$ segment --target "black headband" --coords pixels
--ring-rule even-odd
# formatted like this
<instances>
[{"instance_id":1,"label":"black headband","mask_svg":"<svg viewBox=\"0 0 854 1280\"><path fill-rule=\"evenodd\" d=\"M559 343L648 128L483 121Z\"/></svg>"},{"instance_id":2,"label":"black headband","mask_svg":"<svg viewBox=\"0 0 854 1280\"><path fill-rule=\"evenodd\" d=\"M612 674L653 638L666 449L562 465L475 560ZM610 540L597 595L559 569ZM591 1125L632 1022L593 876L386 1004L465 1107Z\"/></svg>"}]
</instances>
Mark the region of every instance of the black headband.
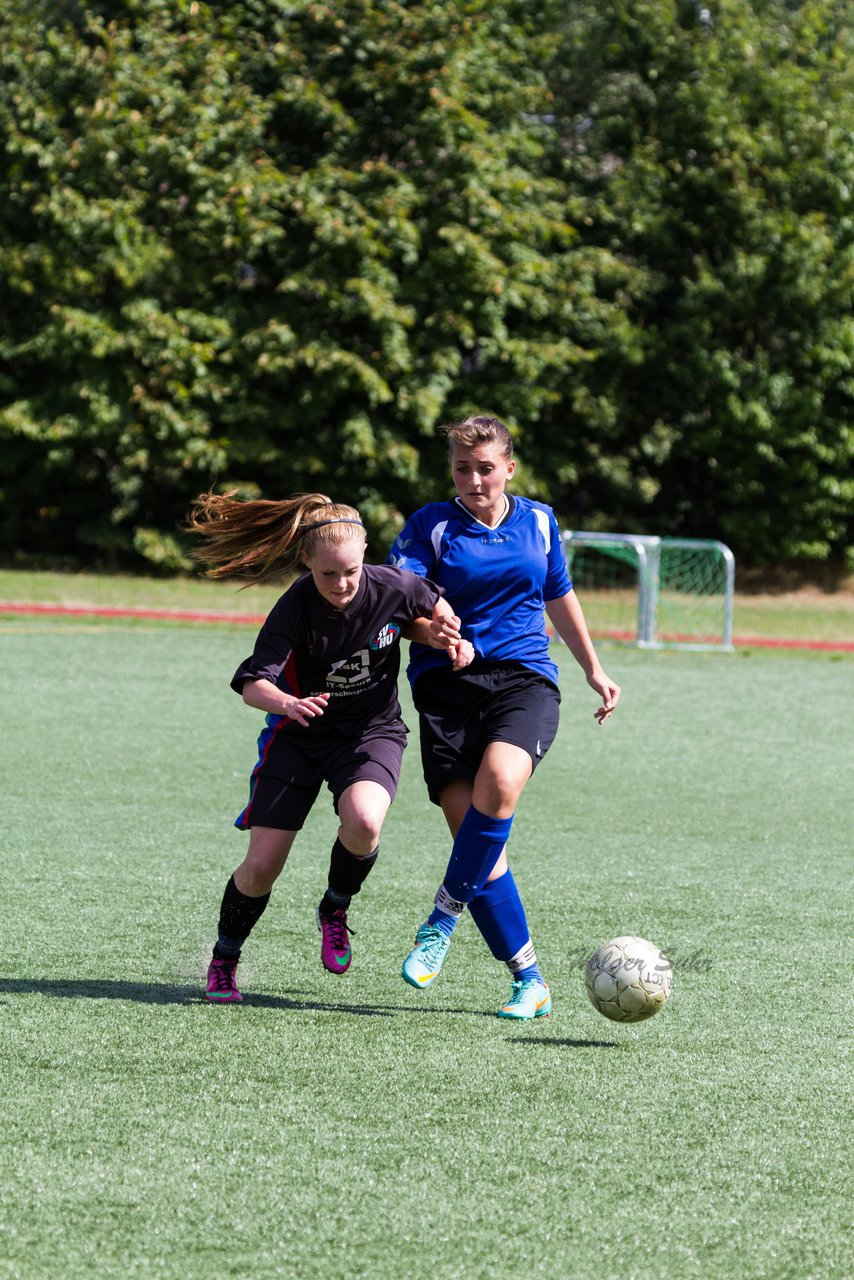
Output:
<instances>
[{"instance_id":1,"label":"black headband","mask_svg":"<svg viewBox=\"0 0 854 1280\"><path fill-rule=\"evenodd\" d=\"M348 523L355 524L364 528L362 520L344 517L342 518L334 518L317 522L307 525L300 526L300 534L322 527L336 523Z\"/></svg>"}]
</instances>

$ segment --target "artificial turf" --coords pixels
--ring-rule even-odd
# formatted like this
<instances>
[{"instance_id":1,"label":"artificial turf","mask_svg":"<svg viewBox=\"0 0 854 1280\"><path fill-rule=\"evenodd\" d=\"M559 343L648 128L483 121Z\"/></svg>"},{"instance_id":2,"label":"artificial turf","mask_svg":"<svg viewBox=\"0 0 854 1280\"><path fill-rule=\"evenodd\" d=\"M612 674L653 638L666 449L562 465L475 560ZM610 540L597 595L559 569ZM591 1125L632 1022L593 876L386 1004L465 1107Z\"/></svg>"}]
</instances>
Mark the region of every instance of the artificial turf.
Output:
<instances>
[{"instance_id":1,"label":"artificial turf","mask_svg":"<svg viewBox=\"0 0 854 1280\"><path fill-rule=\"evenodd\" d=\"M23 1280L184 1280L348 1277L506 1280L517 1275L592 1280L828 1280L848 1274L850 1086L845 1057L850 1010L851 719L852 660L819 655L602 651L607 671L625 687L618 715L602 729L592 719L597 700L564 650L557 649L564 695L561 734L524 796L512 835L512 859L556 1009L551 1019L515 1026L494 1017L508 983L467 920L433 989L419 994L403 984L398 970L443 870L448 846L438 811L426 803L413 739L376 870L352 910L354 966L340 979L321 970L314 918L336 825L326 797L312 815L240 965L245 1005L213 1008L200 997L222 889L246 842L230 823L243 804L260 720L226 686L252 641L246 630L16 623L0 632L7 678L0 691L4 910L0 1116L0 1276ZM602 940L626 932L649 937L674 957L674 996L650 1023L621 1027L598 1016L583 990L583 958Z\"/></svg>"}]
</instances>

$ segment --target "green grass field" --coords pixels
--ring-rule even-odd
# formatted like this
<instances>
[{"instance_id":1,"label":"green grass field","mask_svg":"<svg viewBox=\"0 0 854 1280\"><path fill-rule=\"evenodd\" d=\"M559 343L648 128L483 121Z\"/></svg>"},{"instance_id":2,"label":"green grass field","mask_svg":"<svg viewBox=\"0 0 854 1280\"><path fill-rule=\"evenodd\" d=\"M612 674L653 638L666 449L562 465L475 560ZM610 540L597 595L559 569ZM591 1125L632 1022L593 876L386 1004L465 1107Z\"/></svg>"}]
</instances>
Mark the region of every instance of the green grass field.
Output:
<instances>
[{"instance_id":1,"label":"green grass field","mask_svg":"<svg viewBox=\"0 0 854 1280\"><path fill-rule=\"evenodd\" d=\"M252 640L247 628L65 623L0 617L4 896L0 1277L18 1280L316 1280L340 1274L371 1280L507 1280L515 1275L574 1280L824 1280L850 1275L850 1096L851 848L854 660L823 654L704 654L604 648L605 667L625 688L618 716L601 730L592 719L596 701L564 650L558 650L564 698L560 737L526 793L513 833L513 861L556 1010L548 1021L515 1026L495 1018L507 980L466 921L436 987L419 994L403 984L398 970L442 872L449 847L437 812L425 801L413 742L375 872L353 909L355 964L342 979L321 970L314 917L336 824L326 801L313 813L242 962L243 1007L210 1007L200 996L222 888L245 846L231 821L244 802L260 719L226 687ZM603 940L623 932L648 936L674 956L674 996L659 1017L633 1028L607 1023L586 1000L581 959Z\"/></svg>"}]
</instances>

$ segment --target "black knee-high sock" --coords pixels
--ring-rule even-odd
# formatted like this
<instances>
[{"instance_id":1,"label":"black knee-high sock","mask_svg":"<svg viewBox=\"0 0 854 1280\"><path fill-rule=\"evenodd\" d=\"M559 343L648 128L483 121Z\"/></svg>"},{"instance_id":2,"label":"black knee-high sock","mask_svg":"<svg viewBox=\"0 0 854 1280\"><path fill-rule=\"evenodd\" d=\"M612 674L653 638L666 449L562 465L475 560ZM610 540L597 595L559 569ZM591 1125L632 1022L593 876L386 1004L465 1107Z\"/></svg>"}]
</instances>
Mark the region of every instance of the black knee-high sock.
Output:
<instances>
[{"instance_id":1,"label":"black knee-high sock","mask_svg":"<svg viewBox=\"0 0 854 1280\"><path fill-rule=\"evenodd\" d=\"M355 856L341 843L340 839L336 839L331 852L328 882L328 887L321 902L321 909L328 912L347 908L353 895L357 894L374 865L378 855L378 847L369 855L362 857Z\"/></svg>"},{"instance_id":2,"label":"black knee-high sock","mask_svg":"<svg viewBox=\"0 0 854 1280\"><path fill-rule=\"evenodd\" d=\"M218 932L218 939L213 953L220 958L234 958L239 956L242 945L264 911L269 901L270 894L253 897L243 894L237 887L232 876L226 886L221 905Z\"/></svg>"}]
</instances>

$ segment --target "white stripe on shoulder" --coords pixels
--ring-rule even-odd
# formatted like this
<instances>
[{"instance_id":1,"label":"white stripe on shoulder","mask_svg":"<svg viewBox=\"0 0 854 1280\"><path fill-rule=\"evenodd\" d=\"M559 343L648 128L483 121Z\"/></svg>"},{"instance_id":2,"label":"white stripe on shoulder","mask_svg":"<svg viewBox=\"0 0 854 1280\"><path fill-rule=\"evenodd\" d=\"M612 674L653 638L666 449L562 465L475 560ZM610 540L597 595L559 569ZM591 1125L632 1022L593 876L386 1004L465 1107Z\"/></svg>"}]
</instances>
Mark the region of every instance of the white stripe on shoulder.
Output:
<instances>
[{"instance_id":1,"label":"white stripe on shoulder","mask_svg":"<svg viewBox=\"0 0 854 1280\"><path fill-rule=\"evenodd\" d=\"M431 540L437 562L441 559L441 543L448 521L446 520L434 526L431 532Z\"/></svg>"},{"instance_id":2,"label":"white stripe on shoulder","mask_svg":"<svg viewBox=\"0 0 854 1280\"><path fill-rule=\"evenodd\" d=\"M549 553L551 546L551 531L549 518L546 512L538 508L533 508L533 512L535 516L542 536L545 544L546 553Z\"/></svg>"}]
</instances>

